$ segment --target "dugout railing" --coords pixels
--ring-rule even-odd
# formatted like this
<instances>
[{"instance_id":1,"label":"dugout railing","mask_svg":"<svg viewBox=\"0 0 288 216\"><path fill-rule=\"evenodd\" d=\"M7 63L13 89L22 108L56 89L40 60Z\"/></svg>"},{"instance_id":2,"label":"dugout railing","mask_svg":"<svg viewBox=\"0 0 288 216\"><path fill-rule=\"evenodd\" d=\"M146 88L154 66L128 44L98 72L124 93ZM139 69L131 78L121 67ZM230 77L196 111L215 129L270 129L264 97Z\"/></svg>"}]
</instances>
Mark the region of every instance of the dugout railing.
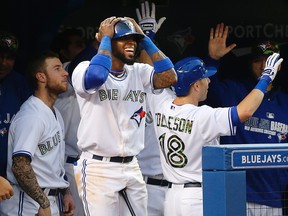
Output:
<instances>
[{"instance_id":1,"label":"dugout railing","mask_svg":"<svg viewBox=\"0 0 288 216\"><path fill-rule=\"evenodd\" d=\"M202 152L203 186L203 206L204 216L246 216L246 169L281 168L288 168L288 143L286 144L244 144L212 146L203 146Z\"/></svg>"}]
</instances>

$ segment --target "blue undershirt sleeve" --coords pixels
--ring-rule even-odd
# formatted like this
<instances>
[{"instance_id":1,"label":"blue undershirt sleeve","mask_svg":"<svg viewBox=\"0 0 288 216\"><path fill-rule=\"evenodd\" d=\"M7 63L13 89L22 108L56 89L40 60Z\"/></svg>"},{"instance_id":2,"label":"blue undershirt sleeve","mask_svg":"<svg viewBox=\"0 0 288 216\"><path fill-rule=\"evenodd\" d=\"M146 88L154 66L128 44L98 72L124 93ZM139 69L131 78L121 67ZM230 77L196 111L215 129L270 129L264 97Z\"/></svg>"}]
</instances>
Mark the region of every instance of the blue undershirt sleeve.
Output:
<instances>
[{"instance_id":1,"label":"blue undershirt sleeve","mask_svg":"<svg viewBox=\"0 0 288 216\"><path fill-rule=\"evenodd\" d=\"M238 113L237 108L238 107L235 106L231 107L231 119L234 126L235 126L241 123L239 117Z\"/></svg>"},{"instance_id":2,"label":"blue undershirt sleeve","mask_svg":"<svg viewBox=\"0 0 288 216\"><path fill-rule=\"evenodd\" d=\"M111 68L112 62L112 60L110 56L102 54L98 54L93 57L87 70L85 74L84 81L84 85L86 90L96 88L100 86L106 81Z\"/></svg>"},{"instance_id":3,"label":"blue undershirt sleeve","mask_svg":"<svg viewBox=\"0 0 288 216\"><path fill-rule=\"evenodd\" d=\"M108 55L99 53L94 56L91 60L84 77L84 85L86 90L98 88L100 86L107 80L107 78L112 66L112 58ZM111 52L111 38L106 35L102 37L98 50L106 50Z\"/></svg>"}]
</instances>

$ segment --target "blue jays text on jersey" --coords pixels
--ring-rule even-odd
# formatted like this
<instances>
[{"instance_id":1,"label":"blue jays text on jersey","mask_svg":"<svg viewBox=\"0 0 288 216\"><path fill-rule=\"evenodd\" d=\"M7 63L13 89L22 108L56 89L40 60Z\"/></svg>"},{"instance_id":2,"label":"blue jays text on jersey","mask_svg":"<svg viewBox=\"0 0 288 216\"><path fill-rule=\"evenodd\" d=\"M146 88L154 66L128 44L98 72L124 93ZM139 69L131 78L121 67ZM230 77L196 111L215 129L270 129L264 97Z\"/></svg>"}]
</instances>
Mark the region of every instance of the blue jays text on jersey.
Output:
<instances>
[{"instance_id":1,"label":"blue jays text on jersey","mask_svg":"<svg viewBox=\"0 0 288 216\"><path fill-rule=\"evenodd\" d=\"M144 103L145 99L145 97L146 93L141 91L142 90L129 90L127 94L125 95L124 95L123 99L124 101L128 101ZM108 99L109 100L118 100L119 98L119 90L117 89L109 89L105 90L103 89L99 89L98 91L100 100L103 101Z\"/></svg>"},{"instance_id":2,"label":"blue jays text on jersey","mask_svg":"<svg viewBox=\"0 0 288 216\"><path fill-rule=\"evenodd\" d=\"M59 143L61 143L61 138L60 133L58 130L53 137L49 140L47 141L43 144L38 144L39 151L40 151L42 155L44 155L48 152L52 150L55 147L53 146L58 146Z\"/></svg>"}]
</instances>

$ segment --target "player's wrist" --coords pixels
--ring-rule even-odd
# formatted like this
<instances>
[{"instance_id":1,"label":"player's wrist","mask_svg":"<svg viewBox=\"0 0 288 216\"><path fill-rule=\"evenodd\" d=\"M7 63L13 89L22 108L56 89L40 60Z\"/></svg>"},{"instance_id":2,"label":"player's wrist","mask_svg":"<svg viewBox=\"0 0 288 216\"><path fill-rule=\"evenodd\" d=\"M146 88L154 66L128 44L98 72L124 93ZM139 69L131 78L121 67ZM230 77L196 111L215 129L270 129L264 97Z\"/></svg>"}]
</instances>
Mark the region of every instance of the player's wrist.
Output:
<instances>
[{"instance_id":1,"label":"player's wrist","mask_svg":"<svg viewBox=\"0 0 288 216\"><path fill-rule=\"evenodd\" d=\"M60 193L64 196L72 193L71 192L71 191L69 187L61 189L60 188Z\"/></svg>"},{"instance_id":2,"label":"player's wrist","mask_svg":"<svg viewBox=\"0 0 288 216\"><path fill-rule=\"evenodd\" d=\"M267 79L263 76L258 82L254 89L257 89L263 92L263 93L267 92L267 88L269 84L270 83L268 79Z\"/></svg>"},{"instance_id":3,"label":"player's wrist","mask_svg":"<svg viewBox=\"0 0 288 216\"><path fill-rule=\"evenodd\" d=\"M145 36L141 41L140 44L142 48L146 51L149 56L152 56L154 53L159 51L159 49L153 42L149 37Z\"/></svg>"},{"instance_id":4,"label":"player's wrist","mask_svg":"<svg viewBox=\"0 0 288 216\"><path fill-rule=\"evenodd\" d=\"M41 202L39 204L42 209L45 209L50 207L50 203L49 199L45 196L45 199Z\"/></svg>"},{"instance_id":5,"label":"player's wrist","mask_svg":"<svg viewBox=\"0 0 288 216\"><path fill-rule=\"evenodd\" d=\"M102 38L98 49L101 50L107 50L111 52L112 48L111 47L111 38L107 35L103 36Z\"/></svg>"},{"instance_id":6,"label":"player's wrist","mask_svg":"<svg viewBox=\"0 0 288 216\"><path fill-rule=\"evenodd\" d=\"M168 70L174 67L174 66L171 60L169 60L171 59L167 57L163 59L155 62L153 62L154 69L155 73L160 73L164 71Z\"/></svg>"},{"instance_id":7,"label":"player's wrist","mask_svg":"<svg viewBox=\"0 0 288 216\"><path fill-rule=\"evenodd\" d=\"M153 41L155 36L155 32L151 31L146 32L148 33L144 33Z\"/></svg>"}]
</instances>

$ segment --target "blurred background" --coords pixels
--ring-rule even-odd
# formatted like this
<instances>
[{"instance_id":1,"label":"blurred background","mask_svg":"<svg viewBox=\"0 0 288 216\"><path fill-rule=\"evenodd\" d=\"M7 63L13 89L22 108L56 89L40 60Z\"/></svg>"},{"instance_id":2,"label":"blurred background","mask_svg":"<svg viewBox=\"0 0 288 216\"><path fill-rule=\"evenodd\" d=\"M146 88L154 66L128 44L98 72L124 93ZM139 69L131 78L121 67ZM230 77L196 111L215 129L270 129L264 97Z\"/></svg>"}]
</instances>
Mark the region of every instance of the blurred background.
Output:
<instances>
[{"instance_id":1,"label":"blurred background","mask_svg":"<svg viewBox=\"0 0 288 216\"><path fill-rule=\"evenodd\" d=\"M249 53L251 44L261 39L275 40L280 44L281 54L284 59L282 71L281 75L287 84L288 71L287 67L288 61L287 55L288 21L287 11L288 7L288 0L242 0L234 1L220 0L216 1L206 0L197 1L185 0L154 0L156 7L156 19L163 17L167 18L161 27L154 40L163 52L171 58L174 63L185 56L196 55L202 57L207 55L207 48L209 37L210 28L216 26L218 22L223 22L228 25L230 30L227 44L236 43L237 47L228 55L224 57L222 61L225 62L224 74L231 76L233 70L234 77L241 74L242 66L242 59ZM30 55L37 52L48 48L56 34L66 28L77 28L81 30L84 38L88 41L93 38L101 21L110 16L128 16L133 17L137 21L135 9L140 6L141 0L105 0L101 1L95 0L51 0L47 1L31 0L1 0L1 14L0 12L1 25L0 29L10 31L16 34L20 41L20 54L18 64L19 68L23 67Z\"/></svg>"}]
</instances>

